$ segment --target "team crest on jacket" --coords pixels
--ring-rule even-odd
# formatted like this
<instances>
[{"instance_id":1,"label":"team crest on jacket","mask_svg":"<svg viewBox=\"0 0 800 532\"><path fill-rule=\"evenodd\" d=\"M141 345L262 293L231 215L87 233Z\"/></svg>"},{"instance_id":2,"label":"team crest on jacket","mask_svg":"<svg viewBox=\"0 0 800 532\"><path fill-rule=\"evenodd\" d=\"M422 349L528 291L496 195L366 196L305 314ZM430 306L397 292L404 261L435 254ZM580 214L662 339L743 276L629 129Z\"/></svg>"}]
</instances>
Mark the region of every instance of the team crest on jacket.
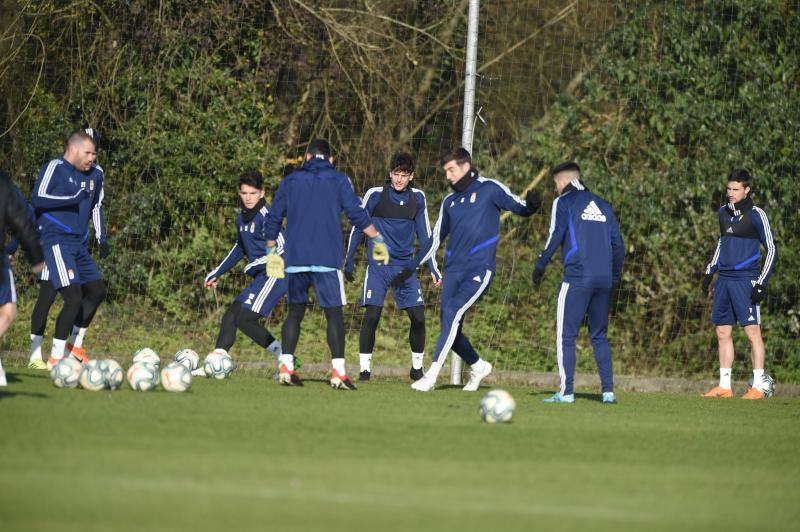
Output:
<instances>
[{"instance_id":1,"label":"team crest on jacket","mask_svg":"<svg viewBox=\"0 0 800 532\"><path fill-rule=\"evenodd\" d=\"M94 189L94 180L90 180L89 183L89 187L90 191L93 191Z\"/></svg>"},{"instance_id":2,"label":"team crest on jacket","mask_svg":"<svg viewBox=\"0 0 800 532\"><path fill-rule=\"evenodd\" d=\"M255 223L253 222L251 222L250 227L250 231L251 233L255 233Z\"/></svg>"},{"instance_id":3,"label":"team crest on jacket","mask_svg":"<svg viewBox=\"0 0 800 532\"><path fill-rule=\"evenodd\" d=\"M470 203L475 203L477 197L477 193L475 192L473 192L470 197Z\"/></svg>"}]
</instances>

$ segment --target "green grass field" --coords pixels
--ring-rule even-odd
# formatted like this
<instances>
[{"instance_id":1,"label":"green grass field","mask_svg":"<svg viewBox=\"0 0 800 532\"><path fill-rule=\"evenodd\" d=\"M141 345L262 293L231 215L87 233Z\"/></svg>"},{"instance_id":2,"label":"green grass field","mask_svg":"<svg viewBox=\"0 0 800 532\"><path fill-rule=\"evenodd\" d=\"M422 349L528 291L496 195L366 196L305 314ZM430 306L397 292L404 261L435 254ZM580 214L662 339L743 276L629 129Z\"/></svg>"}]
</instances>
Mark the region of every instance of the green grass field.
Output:
<instances>
[{"instance_id":1,"label":"green grass field","mask_svg":"<svg viewBox=\"0 0 800 532\"><path fill-rule=\"evenodd\" d=\"M800 458L800 400L777 397L759 402L705 400L689 395L620 394L620 405L602 405L595 394L580 395L575 405L544 405L547 390L510 388L518 403L513 424L485 426L476 414L480 395L445 387L429 394L413 393L404 382L370 382L354 393L331 390L325 381L311 381L303 388L282 388L272 380L237 374L229 381L196 380L189 393L109 391L59 390L52 386L46 373L11 368L9 386L0 392L0 531L15 531L255 530L796 530L800 519Z\"/></svg>"}]
</instances>

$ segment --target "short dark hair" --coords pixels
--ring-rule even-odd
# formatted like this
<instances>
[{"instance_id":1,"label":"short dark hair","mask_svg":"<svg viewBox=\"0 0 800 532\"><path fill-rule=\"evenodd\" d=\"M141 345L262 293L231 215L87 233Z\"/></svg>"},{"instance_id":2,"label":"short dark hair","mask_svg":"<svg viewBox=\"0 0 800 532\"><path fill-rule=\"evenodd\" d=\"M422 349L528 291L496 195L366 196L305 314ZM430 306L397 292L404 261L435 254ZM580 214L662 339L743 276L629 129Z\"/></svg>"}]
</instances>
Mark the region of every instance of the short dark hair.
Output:
<instances>
[{"instance_id":1,"label":"short dark hair","mask_svg":"<svg viewBox=\"0 0 800 532\"><path fill-rule=\"evenodd\" d=\"M392 157L390 165L390 171L400 171L404 172L413 173L415 168L414 161L411 155L404 153L396 153Z\"/></svg>"},{"instance_id":2,"label":"short dark hair","mask_svg":"<svg viewBox=\"0 0 800 532\"><path fill-rule=\"evenodd\" d=\"M551 177L553 177L558 174L562 172L569 171L574 171L581 175L581 170L578 164L573 161L566 161L559 164L552 168L550 173Z\"/></svg>"},{"instance_id":3,"label":"short dark hair","mask_svg":"<svg viewBox=\"0 0 800 532\"><path fill-rule=\"evenodd\" d=\"M472 162L470 153L465 148L461 147L457 147L449 151L441 156L440 161L440 166L444 166L451 161L455 161L458 165L462 165L465 163L471 163Z\"/></svg>"},{"instance_id":4,"label":"short dark hair","mask_svg":"<svg viewBox=\"0 0 800 532\"><path fill-rule=\"evenodd\" d=\"M734 169L728 177L728 182L734 181L742 184L743 186L751 188L752 178L751 174L745 169Z\"/></svg>"},{"instance_id":5,"label":"short dark hair","mask_svg":"<svg viewBox=\"0 0 800 532\"><path fill-rule=\"evenodd\" d=\"M73 132L69 137L67 141L67 147L80 141L84 141L89 140L97 149L97 143L94 137L86 131L82 129L80 129Z\"/></svg>"},{"instance_id":6,"label":"short dark hair","mask_svg":"<svg viewBox=\"0 0 800 532\"><path fill-rule=\"evenodd\" d=\"M243 185L247 185L263 191L264 185L264 181L263 177L261 173L255 170L251 170L245 172L241 174L238 181L239 187Z\"/></svg>"},{"instance_id":7,"label":"short dark hair","mask_svg":"<svg viewBox=\"0 0 800 532\"><path fill-rule=\"evenodd\" d=\"M316 155L321 155L326 158L330 158L332 153L330 144L327 140L318 138L311 140L306 151L307 154Z\"/></svg>"}]
</instances>

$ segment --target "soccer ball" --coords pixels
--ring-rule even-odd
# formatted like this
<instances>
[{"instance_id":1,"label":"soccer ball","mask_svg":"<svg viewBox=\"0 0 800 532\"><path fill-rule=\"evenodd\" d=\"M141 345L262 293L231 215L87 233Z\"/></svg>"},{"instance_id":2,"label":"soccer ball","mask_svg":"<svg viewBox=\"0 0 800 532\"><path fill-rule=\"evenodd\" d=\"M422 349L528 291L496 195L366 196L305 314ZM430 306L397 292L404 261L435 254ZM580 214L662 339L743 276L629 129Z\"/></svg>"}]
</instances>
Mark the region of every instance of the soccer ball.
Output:
<instances>
[{"instance_id":1,"label":"soccer ball","mask_svg":"<svg viewBox=\"0 0 800 532\"><path fill-rule=\"evenodd\" d=\"M74 388L78 385L81 375L82 365L76 360L70 357L66 357L53 366L50 373L52 381L56 387L63 388Z\"/></svg>"},{"instance_id":2,"label":"soccer ball","mask_svg":"<svg viewBox=\"0 0 800 532\"><path fill-rule=\"evenodd\" d=\"M160 366L160 359L155 351L147 347L137 350L134 354L133 359L133 363L142 362L150 364L156 366Z\"/></svg>"},{"instance_id":3,"label":"soccer ball","mask_svg":"<svg viewBox=\"0 0 800 532\"><path fill-rule=\"evenodd\" d=\"M157 385L159 381L159 372L157 366L142 362L138 362L131 365L127 372L127 380L132 389L138 391L148 391L154 389Z\"/></svg>"},{"instance_id":4,"label":"soccer ball","mask_svg":"<svg viewBox=\"0 0 800 532\"><path fill-rule=\"evenodd\" d=\"M490 424L502 423L510 421L514 413L516 405L514 399L507 391L500 389L495 389L486 393L480 401L480 414L483 421Z\"/></svg>"},{"instance_id":5,"label":"soccer ball","mask_svg":"<svg viewBox=\"0 0 800 532\"><path fill-rule=\"evenodd\" d=\"M765 373L762 375L761 390L764 394L765 398L773 396L775 391L775 386L774 381L772 377ZM754 382L751 374L749 381L749 386L752 387Z\"/></svg>"},{"instance_id":6,"label":"soccer ball","mask_svg":"<svg viewBox=\"0 0 800 532\"><path fill-rule=\"evenodd\" d=\"M191 384L191 373L189 369L181 363L173 361L168 364L161 371L161 384L166 391L173 392L183 392L190 388Z\"/></svg>"},{"instance_id":7,"label":"soccer ball","mask_svg":"<svg viewBox=\"0 0 800 532\"><path fill-rule=\"evenodd\" d=\"M85 389L91 391L98 391L103 389L107 386L104 372L100 360L90 360L83 365L79 379L80 385Z\"/></svg>"},{"instance_id":8,"label":"soccer ball","mask_svg":"<svg viewBox=\"0 0 800 532\"><path fill-rule=\"evenodd\" d=\"M174 354L173 360L185 366L190 372L198 368L200 361L199 356L196 352L191 349L183 349Z\"/></svg>"},{"instance_id":9,"label":"soccer ball","mask_svg":"<svg viewBox=\"0 0 800 532\"><path fill-rule=\"evenodd\" d=\"M100 366L104 374L107 385L109 389L114 390L118 389L121 385L124 379L124 372L120 364L112 359L105 359L100 362Z\"/></svg>"},{"instance_id":10,"label":"soccer ball","mask_svg":"<svg viewBox=\"0 0 800 532\"><path fill-rule=\"evenodd\" d=\"M204 372L208 378L221 379L229 378L235 367L233 360L228 354L221 350L214 350L206 356L203 365Z\"/></svg>"}]
</instances>

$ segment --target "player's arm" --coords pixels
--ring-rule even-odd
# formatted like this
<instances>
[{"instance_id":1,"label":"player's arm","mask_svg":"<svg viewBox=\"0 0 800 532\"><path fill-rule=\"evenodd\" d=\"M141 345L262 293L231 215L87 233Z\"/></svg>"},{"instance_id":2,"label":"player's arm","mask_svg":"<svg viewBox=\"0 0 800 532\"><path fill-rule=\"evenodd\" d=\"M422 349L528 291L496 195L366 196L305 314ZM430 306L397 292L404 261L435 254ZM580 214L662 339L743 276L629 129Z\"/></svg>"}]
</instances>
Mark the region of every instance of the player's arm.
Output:
<instances>
[{"instance_id":1,"label":"player's arm","mask_svg":"<svg viewBox=\"0 0 800 532\"><path fill-rule=\"evenodd\" d=\"M525 201L517 195L513 194L507 186L498 181L492 180L495 185L495 203L498 208L512 212L525 217L530 216L539 210L541 206L541 200L538 193L532 190L527 192Z\"/></svg>"},{"instance_id":2,"label":"player's arm","mask_svg":"<svg viewBox=\"0 0 800 532\"><path fill-rule=\"evenodd\" d=\"M760 241L766 251L766 256L762 268L751 293L751 297L752 303L758 304L765 298L766 286L773 272L777 259L777 250L769 221L767 215L762 209L755 207L753 210L753 222L759 234Z\"/></svg>"},{"instance_id":3,"label":"player's arm","mask_svg":"<svg viewBox=\"0 0 800 532\"><path fill-rule=\"evenodd\" d=\"M551 211L551 216L549 234L543 250L539 255L535 264L533 275L533 280L534 284L539 284L544 274L545 269L550 262L557 249L561 244L568 227L568 211L559 198L555 198Z\"/></svg>"},{"instance_id":4,"label":"player's arm","mask_svg":"<svg viewBox=\"0 0 800 532\"><path fill-rule=\"evenodd\" d=\"M382 235L380 234L372 223L371 217L365 208L361 206L359 198L355 193L349 178L340 179L339 192L340 203L346 215L353 225L362 231L365 235L371 239L372 249L371 256L374 261L388 265L389 261L389 255L388 248Z\"/></svg>"},{"instance_id":5,"label":"player's arm","mask_svg":"<svg viewBox=\"0 0 800 532\"><path fill-rule=\"evenodd\" d=\"M0 178L3 193L7 195L5 219L7 226L23 248L28 259L34 266L34 271L41 271L42 265L44 258L37 234L24 203L19 200L14 193L11 185L9 181Z\"/></svg>"},{"instance_id":6,"label":"player's arm","mask_svg":"<svg viewBox=\"0 0 800 532\"><path fill-rule=\"evenodd\" d=\"M223 260L217 267L206 275L204 282L206 287L212 286L216 286L218 278L225 274L239 262L244 256L244 251L239 239L237 241Z\"/></svg>"},{"instance_id":7,"label":"player's arm","mask_svg":"<svg viewBox=\"0 0 800 532\"><path fill-rule=\"evenodd\" d=\"M36 209L49 210L56 208L70 206L79 204L85 197L88 193L85 189L81 189L73 195L60 195L55 192L56 182L52 179L59 163L56 159L44 167L39 176L34 186L32 197L32 204Z\"/></svg>"},{"instance_id":8,"label":"player's arm","mask_svg":"<svg viewBox=\"0 0 800 532\"><path fill-rule=\"evenodd\" d=\"M265 220L264 231L266 241L266 245L268 249L276 247L277 243L277 239L281 229L282 222L286 215L287 209L285 180L283 180L276 191L271 207L268 212Z\"/></svg>"},{"instance_id":9,"label":"player's arm","mask_svg":"<svg viewBox=\"0 0 800 532\"><path fill-rule=\"evenodd\" d=\"M110 247L107 239L106 226L103 203L104 197L104 179L101 179L98 184L98 189L94 199L94 204L92 210L92 222L99 248L99 254L101 258L107 257L110 253Z\"/></svg>"},{"instance_id":10,"label":"player's arm","mask_svg":"<svg viewBox=\"0 0 800 532\"><path fill-rule=\"evenodd\" d=\"M425 246L432 238L427 209L425 194L419 190L418 199L418 209L415 218L415 225L416 233L420 246ZM439 270L434 253L428 260L428 267L432 275L434 283L440 283L442 276Z\"/></svg>"},{"instance_id":11,"label":"player's arm","mask_svg":"<svg viewBox=\"0 0 800 532\"><path fill-rule=\"evenodd\" d=\"M707 294L713 278L714 273L718 270L718 264L722 240L721 236L718 240L711 262L707 266L702 281L701 285L703 293Z\"/></svg>"},{"instance_id":12,"label":"player's arm","mask_svg":"<svg viewBox=\"0 0 800 532\"><path fill-rule=\"evenodd\" d=\"M609 209L609 220L611 223L611 234L610 236L612 252L612 286L616 286L620 284L625 252L624 242L620 232L618 221L612 209Z\"/></svg>"},{"instance_id":13,"label":"player's arm","mask_svg":"<svg viewBox=\"0 0 800 532\"><path fill-rule=\"evenodd\" d=\"M352 281L353 277L355 256L363 239L363 231L357 231L355 224L351 229L348 240L348 244L344 267L345 276L348 281ZM378 197L374 193L381 188L376 187L367 191L360 205L370 214L374 211L376 203L373 199Z\"/></svg>"},{"instance_id":14,"label":"player's arm","mask_svg":"<svg viewBox=\"0 0 800 532\"><path fill-rule=\"evenodd\" d=\"M408 267L403 268L401 272L395 276L391 282L392 287L398 287L409 278L420 265L429 260L434 256L441 242L443 242L449 233L449 215L445 207L446 203L450 196L449 194L442 201L439 217L434 227L431 237L426 244L422 245L415 259L412 260L412 264Z\"/></svg>"}]
</instances>

